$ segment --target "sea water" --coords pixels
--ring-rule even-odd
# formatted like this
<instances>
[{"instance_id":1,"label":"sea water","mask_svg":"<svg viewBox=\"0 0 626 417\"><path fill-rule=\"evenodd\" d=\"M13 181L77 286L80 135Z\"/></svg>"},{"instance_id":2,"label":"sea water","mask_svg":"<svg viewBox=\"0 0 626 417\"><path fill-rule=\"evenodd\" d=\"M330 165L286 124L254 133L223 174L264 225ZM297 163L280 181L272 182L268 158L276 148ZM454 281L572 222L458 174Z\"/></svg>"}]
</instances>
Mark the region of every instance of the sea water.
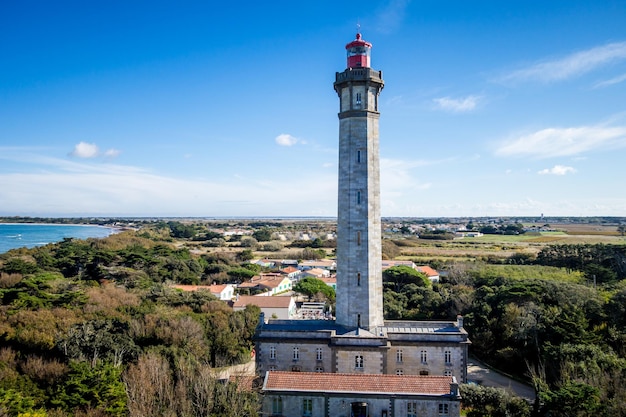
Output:
<instances>
[{"instance_id":1,"label":"sea water","mask_svg":"<svg viewBox=\"0 0 626 417\"><path fill-rule=\"evenodd\" d=\"M47 244L61 241L65 238L76 238L80 239L93 238L101 238L110 235L114 230L106 227L86 225L30 224L6 224L0 223L0 253L5 253L11 249L25 247L30 248Z\"/></svg>"}]
</instances>

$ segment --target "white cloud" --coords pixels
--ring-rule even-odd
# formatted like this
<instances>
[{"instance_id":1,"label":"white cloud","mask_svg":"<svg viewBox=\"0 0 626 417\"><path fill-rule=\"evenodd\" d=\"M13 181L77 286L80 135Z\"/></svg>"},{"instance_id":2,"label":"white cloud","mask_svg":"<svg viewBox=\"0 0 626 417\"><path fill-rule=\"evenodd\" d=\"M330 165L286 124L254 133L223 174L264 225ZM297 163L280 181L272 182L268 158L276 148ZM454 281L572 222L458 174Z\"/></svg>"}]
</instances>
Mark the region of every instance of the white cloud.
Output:
<instances>
[{"instance_id":1,"label":"white cloud","mask_svg":"<svg viewBox=\"0 0 626 417\"><path fill-rule=\"evenodd\" d=\"M596 83L593 88L602 88L606 87L626 81L626 74L622 74L622 75L615 77L611 79Z\"/></svg>"},{"instance_id":2,"label":"white cloud","mask_svg":"<svg viewBox=\"0 0 626 417\"><path fill-rule=\"evenodd\" d=\"M108 149L108 150L104 152L104 156L108 158L114 158L118 156L122 152L119 150L115 149L111 148L113 149Z\"/></svg>"},{"instance_id":3,"label":"white cloud","mask_svg":"<svg viewBox=\"0 0 626 417\"><path fill-rule=\"evenodd\" d=\"M288 134L279 134L275 139L275 141L278 145L283 146L292 146L298 143L302 143L302 144L306 143L304 141L293 136Z\"/></svg>"},{"instance_id":4,"label":"white cloud","mask_svg":"<svg viewBox=\"0 0 626 417\"><path fill-rule=\"evenodd\" d=\"M550 168L548 168L538 171L538 174L543 175L558 175L562 176L567 174L570 173L574 173L577 171L572 167L571 167L560 165L555 165L554 167Z\"/></svg>"},{"instance_id":5,"label":"white cloud","mask_svg":"<svg viewBox=\"0 0 626 417\"><path fill-rule=\"evenodd\" d=\"M571 156L594 150L626 147L626 126L611 127L596 124L596 126L587 126L567 128L548 128L518 137L504 143L494 153L499 156L528 156L542 158L565 156Z\"/></svg>"},{"instance_id":6,"label":"white cloud","mask_svg":"<svg viewBox=\"0 0 626 417\"><path fill-rule=\"evenodd\" d=\"M522 69L514 71L500 78L499 81L504 82L534 81L548 82L559 81L568 79L579 76L616 61L626 59L626 42L620 42L616 43L612 43L573 53L560 59L543 61Z\"/></svg>"},{"instance_id":7,"label":"white cloud","mask_svg":"<svg viewBox=\"0 0 626 417\"><path fill-rule=\"evenodd\" d=\"M80 158L93 158L99 155L99 150L98 146L94 143L87 143L82 141L76 145L75 144L74 150L69 155Z\"/></svg>"},{"instance_id":8,"label":"white cloud","mask_svg":"<svg viewBox=\"0 0 626 417\"><path fill-rule=\"evenodd\" d=\"M336 216L336 171L311 176L294 174L286 178L275 179L259 178L216 177L211 180L178 178L160 174L138 167L113 164L70 161L65 159L29 153L22 153L18 151L0 153L0 159L20 163L23 168L18 172L0 173L0 211L5 215L20 213L27 215L49 215L72 216L93 215L124 216L211 216L228 214L234 216L313 215ZM283 194L284 189L292 189L293 193ZM308 202L304 214L302 202ZM275 195L271 200L266 195Z\"/></svg>"},{"instance_id":9,"label":"white cloud","mask_svg":"<svg viewBox=\"0 0 626 417\"><path fill-rule=\"evenodd\" d=\"M471 95L463 98L457 98L445 97L433 99L437 109L454 112L467 112L471 111L475 109L481 97Z\"/></svg>"},{"instance_id":10,"label":"white cloud","mask_svg":"<svg viewBox=\"0 0 626 417\"><path fill-rule=\"evenodd\" d=\"M396 196L417 190L422 190L430 188L433 184L422 182L414 178L411 171L416 168L436 164L438 161L432 161L416 160L410 161L394 159L382 158L380 160L381 189L385 190L386 196Z\"/></svg>"}]
</instances>

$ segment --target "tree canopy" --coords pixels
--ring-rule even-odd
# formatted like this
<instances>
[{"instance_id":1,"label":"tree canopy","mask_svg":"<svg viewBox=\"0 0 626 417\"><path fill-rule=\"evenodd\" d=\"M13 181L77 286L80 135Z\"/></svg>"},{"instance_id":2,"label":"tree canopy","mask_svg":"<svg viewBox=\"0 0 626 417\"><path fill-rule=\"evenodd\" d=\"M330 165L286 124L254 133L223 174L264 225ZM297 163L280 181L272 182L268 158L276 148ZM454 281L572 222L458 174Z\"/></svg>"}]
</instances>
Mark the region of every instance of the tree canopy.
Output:
<instances>
[{"instance_id":1,"label":"tree canopy","mask_svg":"<svg viewBox=\"0 0 626 417\"><path fill-rule=\"evenodd\" d=\"M313 277L305 277L299 281L294 285L293 290L299 293L306 295L309 299L327 300L332 303L335 299L335 290L323 281Z\"/></svg>"}]
</instances>

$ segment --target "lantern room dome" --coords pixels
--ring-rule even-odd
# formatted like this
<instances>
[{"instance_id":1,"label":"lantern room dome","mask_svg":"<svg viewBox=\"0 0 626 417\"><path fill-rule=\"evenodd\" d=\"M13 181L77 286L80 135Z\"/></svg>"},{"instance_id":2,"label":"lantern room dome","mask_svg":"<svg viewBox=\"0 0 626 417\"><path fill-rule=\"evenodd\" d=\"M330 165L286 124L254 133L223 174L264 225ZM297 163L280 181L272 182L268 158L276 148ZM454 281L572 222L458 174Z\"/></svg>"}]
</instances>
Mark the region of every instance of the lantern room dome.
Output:
<instances>
[{"instance_id":1,"label":"lantern room dome","mask_svg":"<svg viewBox=\"0 0 626 417\"><path fill-rule=\"evenodd\" d=\"M372 44L362 39L361 34L357 32L356 39L352 41L346 45L347 57L347 68L355 68L370 67L370 56L371 52Z\"/></svg>"}]
</instances>

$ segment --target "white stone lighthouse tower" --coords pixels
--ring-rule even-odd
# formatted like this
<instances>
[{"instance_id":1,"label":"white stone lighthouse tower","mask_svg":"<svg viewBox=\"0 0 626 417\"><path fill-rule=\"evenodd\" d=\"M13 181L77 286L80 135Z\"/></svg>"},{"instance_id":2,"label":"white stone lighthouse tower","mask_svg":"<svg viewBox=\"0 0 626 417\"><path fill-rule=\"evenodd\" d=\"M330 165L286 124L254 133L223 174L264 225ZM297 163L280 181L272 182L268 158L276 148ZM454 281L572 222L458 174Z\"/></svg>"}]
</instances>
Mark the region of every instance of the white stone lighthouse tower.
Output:
<instances>
[{"instance_id":1,"label":"white stone lighthouse tower","mask_svg":"<svg viewBox=\"0 0 626 417\"><path fill-rule=\"evenodd\" d=\"M382 72L370 68L371 44L361 39L359 32L355 40L347 44L347 69L337 74L334 88L340 98L339 127L339 160L337 254L337 285L336 320L337 324L353 328L372 329L383 324L383 298L382 294L380 196L379 161L379 123L378 98L383 87Z\"/></svg>"}]
</instances>

